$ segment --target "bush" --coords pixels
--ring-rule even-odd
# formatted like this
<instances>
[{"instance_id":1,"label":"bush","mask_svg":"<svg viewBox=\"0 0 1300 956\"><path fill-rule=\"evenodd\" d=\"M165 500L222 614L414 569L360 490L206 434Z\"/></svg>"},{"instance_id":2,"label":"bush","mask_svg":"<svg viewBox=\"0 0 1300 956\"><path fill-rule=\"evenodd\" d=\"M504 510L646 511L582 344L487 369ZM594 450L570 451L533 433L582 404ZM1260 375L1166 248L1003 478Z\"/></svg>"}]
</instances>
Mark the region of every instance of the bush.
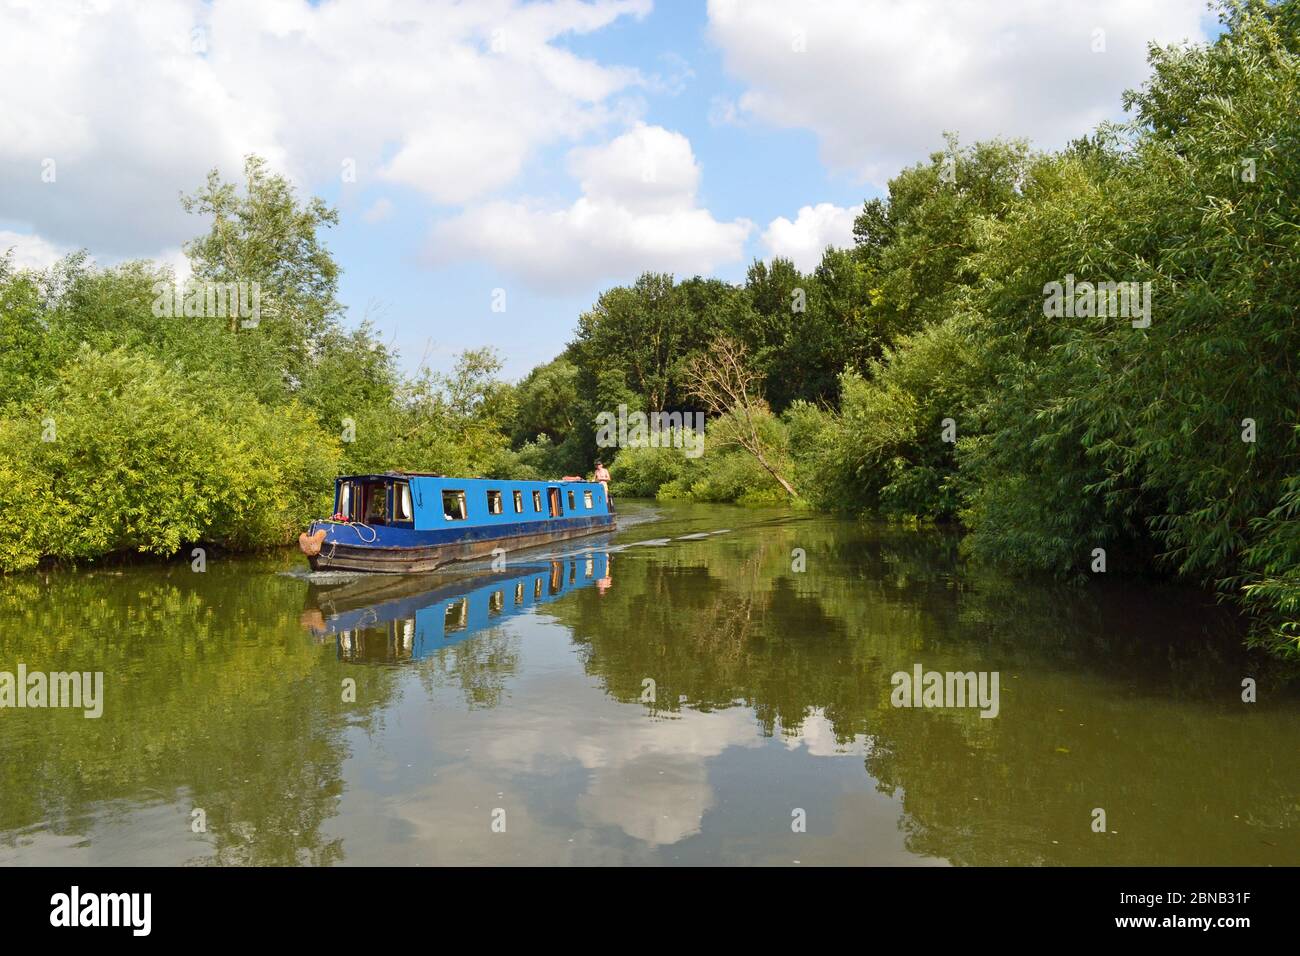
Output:
<instances>
[{"instance_id":1,"label":"bush","mask_svg":"<svg viewBox=\"0 0 1300 956\"><path fill-rule=\"evenodd\" d=\"M663 486L670 484L683 476L690 467L690 460L684 456L681 449L642 447L627 447L619 450L609 466L611 474L611 493L616 496L629 497L655 497Z\"/></svg>"},{"instance_id":2,"label":"bush","mask_svg":"<svg viewBox=\"0 0 1300 956\"><path fill-rule=\"evenodd\" d=\"M235 395L214 395L201 402L185 375L155 359L121 350L101 354L86 348L28 402L0 420L0 564L4 571L32 567L44 556L76 562L118 552L170 555L194 541L248 547L285 544L325 503L338 460L337 444L296 406L272 410Z\"/></svg>"}]
</instances>

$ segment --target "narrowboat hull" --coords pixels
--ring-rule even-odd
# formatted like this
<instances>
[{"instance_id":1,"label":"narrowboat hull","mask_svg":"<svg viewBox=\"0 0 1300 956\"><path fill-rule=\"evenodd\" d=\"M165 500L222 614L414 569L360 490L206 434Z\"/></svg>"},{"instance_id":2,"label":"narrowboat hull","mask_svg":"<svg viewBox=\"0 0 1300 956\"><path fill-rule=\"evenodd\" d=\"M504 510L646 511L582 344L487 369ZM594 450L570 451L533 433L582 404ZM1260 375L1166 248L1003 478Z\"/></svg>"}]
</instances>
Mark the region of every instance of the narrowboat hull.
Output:
<instances>
[{"instance_id":1,"label":"narrowboat hull","mask_svg":"<svg viewBox=\"0 0 1300 956\"><path fill-rule=\"evenodd\" d=\"M430 572L453 563L488 558L498 549L512 552L614 530L616 518L611 514L565 517L504 527L487 526L463 529L450 539L447 532L406 532L398 542L381 533L374 541L365 541L357 525L315 522L305 538L324 530L325 535L314 554L304 545L311 570L406 574Z\"/></svg>"}]
</instances>

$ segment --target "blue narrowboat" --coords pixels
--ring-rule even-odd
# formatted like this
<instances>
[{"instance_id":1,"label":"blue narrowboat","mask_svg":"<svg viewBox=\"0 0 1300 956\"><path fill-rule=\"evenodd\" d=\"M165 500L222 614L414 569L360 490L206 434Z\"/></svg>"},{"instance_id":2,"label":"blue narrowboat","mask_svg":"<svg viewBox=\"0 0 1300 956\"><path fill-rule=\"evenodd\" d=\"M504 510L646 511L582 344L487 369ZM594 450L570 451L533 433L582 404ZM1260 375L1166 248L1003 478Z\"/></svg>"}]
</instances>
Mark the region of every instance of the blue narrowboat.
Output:
<instances>
[{"instance_id":1,"label":"blue narrowboat","mask_svg":"<svg viewBox=\"0 0 1300 956\"><path fill-rule=\"evenodd\" d=\"M602 593L612 586L610 555L595 550L522 565L500 572L483 572L449 580L422 578L383 578L384 582L408 582L384 587L366 586L373 578L335 588L311 588L301 622L319 640L336 638L338 659L350 663L395 663L420 660L576 590L594 585Z\"/></svg>"},{"instance_id":2,"label":"blue narrowboat","mask_svg":"<svg viewBox=\"0 0 1300 956\"><path fill-rule=\"evenodd\" d=\"M315 521L298 541L314 572L326 570L401 573L424 573L454 562L485 558L498 550L513 551L615 529L615 517L602 483L570 479L550 482L459 478L397 471L380 474L342 476L335 480L334 517Z\"/></svg>"}]
</instances>

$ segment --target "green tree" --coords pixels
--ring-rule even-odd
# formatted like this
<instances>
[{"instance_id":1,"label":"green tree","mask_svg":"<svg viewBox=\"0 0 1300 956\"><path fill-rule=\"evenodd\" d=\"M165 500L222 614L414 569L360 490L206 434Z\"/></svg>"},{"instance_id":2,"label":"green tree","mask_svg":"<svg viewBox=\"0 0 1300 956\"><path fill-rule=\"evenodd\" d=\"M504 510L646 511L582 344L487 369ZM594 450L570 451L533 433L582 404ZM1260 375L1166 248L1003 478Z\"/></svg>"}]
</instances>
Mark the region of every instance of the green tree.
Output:
<instances>
[{"instance_id":1,"label":"green tree","mask_svg":"<svg viewBox=\"0 0 1300 956\"><path fill-rule=\"evenodd\" d=\"M691 311L671 275L646 273L631 287L617 287L602 294L593 308L579 317L575 339L569 353L582 371L580 387L589 395L594 394L599 369L612 366L622 371L627 385L643 398L648 409L661 410L681 407L682 391L681 363L691 350L704 344L696 337Z\"/></svg>"},{"instance_id":2,"label":"green tree","mask_svg":"<svg viewBox=\"0 0 1300 956\"><path fill-rule=\"evenodd\" d=\"M181 197L187 212L212 217L209 233L184 245L197 281L258 283L261 292L261 316L255 329L234 318L229 318L229 331L252 341L245 343L250 350L270 351L283 368L284 387L293 388L303 379L317 341L341 315L342 307L336 299L340 269L321 239L320 231L338 223L338 213L317 197L301 204L287 178L269 171L263 158L251 155L245 160L243 193L213 170L204 186L193 195Z\"/></svg>"}]
</instances>

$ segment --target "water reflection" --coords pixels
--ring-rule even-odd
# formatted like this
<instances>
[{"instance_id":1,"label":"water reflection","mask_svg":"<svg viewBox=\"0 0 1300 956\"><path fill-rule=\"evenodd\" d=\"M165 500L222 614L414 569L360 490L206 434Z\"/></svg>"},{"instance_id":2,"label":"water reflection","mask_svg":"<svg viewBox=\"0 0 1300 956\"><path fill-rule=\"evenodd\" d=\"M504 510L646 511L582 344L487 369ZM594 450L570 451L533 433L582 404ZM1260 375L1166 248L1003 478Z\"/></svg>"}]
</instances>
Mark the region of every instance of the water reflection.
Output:
<instances>
[{"instance_id":1,"label":"water reflection","mask_svg":"<svg viewBox=\"0 0 1300 956\"><path fill-rule=\"evenodd\" d=\"M611 559L605 551L590 552L496 571L470 571L453 575L386 578L365 577L344 584L330 586L310 585L301 622L317 639L335 635L339 660L350 663L396 663L418 661L581 588L595 585L601 594L612 585Z\"/></svg>"},{"instance_id":2,"label":"water reflection","mask_svg":"<svg viewBox=\"0 0 1300 956\"><path fill-rule=\"evenodd\" d=\"M581 552L437 578L373 578L327 587L280 574L298 560L216 560L205 574L158 566L17 577L0 582L0 669L103 670L107 696L102 720L54 710L0 711L0 863L642 863L1283 864L1300 861L1300 704L1293 672L1241 650L1241 622L1198 592L1142 584L1022 582L965 566L951 536L742 509L660 505L659 520ZM933 670L998 670L1002 686L1000 714L892 708L890 675L918 664ZM1101 806L1113 832L1091 833L1091 809ZM1241 703L1240 680L1258 681L1258 704ZM490 831L492 809L507 810L508 836ZM807 833L791 831L793 809L807 813ZM806 552L806 572L793 569L793 549ZM194 809L205 810L207 830L192 829Z\"/></svg>"}]
</instances>

